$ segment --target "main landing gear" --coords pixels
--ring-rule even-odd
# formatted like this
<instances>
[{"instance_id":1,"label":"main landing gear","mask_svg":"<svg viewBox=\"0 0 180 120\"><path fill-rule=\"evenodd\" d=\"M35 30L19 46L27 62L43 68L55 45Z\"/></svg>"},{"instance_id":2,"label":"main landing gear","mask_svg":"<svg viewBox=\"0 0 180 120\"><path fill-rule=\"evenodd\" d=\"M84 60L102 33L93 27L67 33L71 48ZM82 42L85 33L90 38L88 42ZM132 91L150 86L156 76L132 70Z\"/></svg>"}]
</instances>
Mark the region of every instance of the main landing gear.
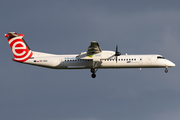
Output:
<instances>
[{"instance_id":1,"label":"main landing gear","mask_svg":"<svg viewBox=\"0 0 180 120\"><path fill-rule=\"evenodd\" d=\"M168 67L165 68L165 73L169 72L168 71Z\"/></svg>"},{"instance_id":2,"label":"main landing gear","mask_svg":"<svg viewBox=\"0 0 180 120\"><path fill-rule=\"evenodd\" d=\"M96 73L98 69L92 68L90 70L92 74L91 77L94 78L96 77L96 74L94 73Z\"/></svg>"}]
</instances>

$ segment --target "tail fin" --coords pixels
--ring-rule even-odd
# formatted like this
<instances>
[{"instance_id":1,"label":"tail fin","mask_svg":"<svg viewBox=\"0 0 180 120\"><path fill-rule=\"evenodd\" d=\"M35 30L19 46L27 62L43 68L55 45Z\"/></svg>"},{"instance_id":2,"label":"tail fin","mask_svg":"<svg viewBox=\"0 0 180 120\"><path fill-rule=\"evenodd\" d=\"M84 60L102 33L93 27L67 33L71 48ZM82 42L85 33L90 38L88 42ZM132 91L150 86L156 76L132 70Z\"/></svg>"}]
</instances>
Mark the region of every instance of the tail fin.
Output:
<instances>
[{"instance_id":1,"label":"tail fin","mask_svg":"<svg viewBox=\"0 0 180 120\"><path fill-rule=\"evenodd\" d=\"M14 32L10 32L7 34L5 34L5 37L7 37L9 44L11 48L12 52L14 56L14 59L12 60L20 62L24 62L33 55L33 53L30 49L26 43L23 38L25 36L22 34L18 34Z\"/></svg>"}]
</instances>

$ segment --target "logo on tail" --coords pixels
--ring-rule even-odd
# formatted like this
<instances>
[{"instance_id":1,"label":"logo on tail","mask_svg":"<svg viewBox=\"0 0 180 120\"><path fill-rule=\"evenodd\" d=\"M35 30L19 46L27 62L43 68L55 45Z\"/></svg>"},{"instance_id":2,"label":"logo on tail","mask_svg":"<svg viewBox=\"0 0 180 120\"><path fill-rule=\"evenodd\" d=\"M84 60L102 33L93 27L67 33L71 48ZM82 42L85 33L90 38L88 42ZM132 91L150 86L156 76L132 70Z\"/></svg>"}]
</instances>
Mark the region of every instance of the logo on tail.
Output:
<instances>
[{"instance_id":1,"label":"logo on tail","mask_svg":"<svg viewBox=\"0 0 180 120\"><path fill-rule=\"evenodd\" d=\"M9 32L11 33L5 34L5 37L8 37L8 41L11 48L13 54L15 58L12 60L20 62L24 62L33 55L32 51L31 51L23 39L24 35L22 34L18 34L14 32Z\"/></svg>"}]
</instances>

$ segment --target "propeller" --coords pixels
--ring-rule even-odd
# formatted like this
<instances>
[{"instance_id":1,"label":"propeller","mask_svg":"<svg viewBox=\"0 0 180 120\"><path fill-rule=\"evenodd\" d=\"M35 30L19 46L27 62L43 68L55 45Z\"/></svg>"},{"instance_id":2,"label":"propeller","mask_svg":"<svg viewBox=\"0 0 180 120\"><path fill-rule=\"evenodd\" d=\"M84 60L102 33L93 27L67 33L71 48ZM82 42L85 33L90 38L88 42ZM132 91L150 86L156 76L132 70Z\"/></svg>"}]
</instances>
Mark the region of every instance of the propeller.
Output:
<instances>
[{"instance_id":1,"label":"propeller","mask_svg":"<svg viewBox=\"0 0 180 120\"><path fill-rule=\"evenodd\" d=\"M118 45L116 45L116 51L114 56L116 57L116 64L117 62L117 57L121 55L120 51L119 53L118 50Z\"/></svg>"}]
</instances>

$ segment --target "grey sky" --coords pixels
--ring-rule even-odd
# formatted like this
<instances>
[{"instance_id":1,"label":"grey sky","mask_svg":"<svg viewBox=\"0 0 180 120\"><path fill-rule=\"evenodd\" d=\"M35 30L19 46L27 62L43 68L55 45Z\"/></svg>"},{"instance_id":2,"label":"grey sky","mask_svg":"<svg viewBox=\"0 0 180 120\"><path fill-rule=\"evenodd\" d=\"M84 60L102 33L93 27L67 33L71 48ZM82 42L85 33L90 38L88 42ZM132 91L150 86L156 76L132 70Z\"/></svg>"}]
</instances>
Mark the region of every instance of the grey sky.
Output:
<instances>
[{"instance_id":1,"label":"grey sky","mask_svg":"<svg viewBox=\"0 0 180 120\"><path fill-rule=\"evenodd\" d=\"M146 120L180 120L180 83L179 78L180 52L180 1L176 0L153 0L149 1L141 0L128 0L124 1L114 0L79 0L43 1L41 0L37 1L33 0L29 1L19 0L14 1L12 0L6 1L4 0L0 2L0 16L1 14L0 31L1 35L0 46L1 62L0 73L1 77L0 82L0 120L97 120ZM91 41L97 40L103 50L115 50L116 43L119 45L119 49L122 54L160 54L174 62L177 66L169 69L169 73L165 74L163 69L143 69L140 71L137 69L106 69L98 70L96 79L91 78L91 74L89 70L56 70L27 65L18 63L12 61L13 56L4 34L12 31L23 34L26 41L32 50L60 54L69 54L74 53L78 54L81 52L86 51Z\"/></svg>"}]
</instances>

